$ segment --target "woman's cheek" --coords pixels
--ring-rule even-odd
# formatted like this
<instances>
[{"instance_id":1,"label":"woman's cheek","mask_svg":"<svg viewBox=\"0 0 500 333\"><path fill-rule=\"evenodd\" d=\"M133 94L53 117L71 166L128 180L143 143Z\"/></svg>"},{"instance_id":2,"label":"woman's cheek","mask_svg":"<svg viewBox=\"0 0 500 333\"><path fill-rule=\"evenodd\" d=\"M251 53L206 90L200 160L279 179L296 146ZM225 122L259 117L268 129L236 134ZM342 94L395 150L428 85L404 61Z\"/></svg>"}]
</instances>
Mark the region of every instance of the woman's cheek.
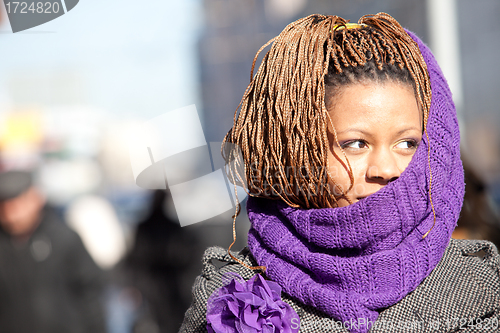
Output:
<instances>
[{"instance_id":1,"label":"woman's cheek","mask_svg":"<svg viewBox=\"0 0 500 333\"><path fill-rule=\"evenodd\" d=\"M348 171L342 164L336 160L332 163L331 162L330 171L330 175L335 181L338 185L342 186L343 191L345 191L349 188L350 184L350 179Z\"/></svg>"},{"instance_id":2,"label":"woman's cheek","mask_svg":"<svg viewBox=\"0 0 500 333\"><path fill-rule=\"evenodd\" d=\"M406 156L401 160L400 167L399 167L401 172L403 172L408 166L411 161L414 154L413 154L409 156Z\"/></svg>"}]
</instances>

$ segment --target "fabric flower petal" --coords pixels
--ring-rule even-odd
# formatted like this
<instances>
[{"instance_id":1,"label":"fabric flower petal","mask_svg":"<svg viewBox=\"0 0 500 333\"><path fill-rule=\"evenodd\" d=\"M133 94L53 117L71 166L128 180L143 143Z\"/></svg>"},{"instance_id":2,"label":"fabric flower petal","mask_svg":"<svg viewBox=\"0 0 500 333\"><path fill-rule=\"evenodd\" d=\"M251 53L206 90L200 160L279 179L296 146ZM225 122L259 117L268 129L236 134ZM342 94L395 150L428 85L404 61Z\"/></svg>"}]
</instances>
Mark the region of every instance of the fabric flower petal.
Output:
<instances>
[{"instance_id":1,"label":"fabric flower petal","mask_svg":"<svg viewBox=\"0 0 500 333\"><path fill-rule=\"evenodd\" d=\"M281 287L272 281L266 281L262 276L258 274L246 281L238 275L234 273L225 277L226 284L214 292L210 297L207 304L207 330L211 333L295 333L300 329L300 320L296 312L286 303L281 300Z\"/></svg>"}]
</instances>

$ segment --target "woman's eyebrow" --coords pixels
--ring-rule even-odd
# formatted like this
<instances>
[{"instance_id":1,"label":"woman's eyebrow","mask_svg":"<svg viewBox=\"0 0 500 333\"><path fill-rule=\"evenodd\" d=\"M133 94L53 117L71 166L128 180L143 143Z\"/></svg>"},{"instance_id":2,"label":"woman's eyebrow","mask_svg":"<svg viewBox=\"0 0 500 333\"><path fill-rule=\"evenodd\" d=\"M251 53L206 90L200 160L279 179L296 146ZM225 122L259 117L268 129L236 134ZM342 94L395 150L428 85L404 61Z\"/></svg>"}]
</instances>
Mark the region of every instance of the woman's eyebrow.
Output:
<instances>
[{"instance_id":1,"label":"woman's eyebrow","mask_svg":"<svg viewBox=\"0 0 500 333\"><path fill-rule=\"evenodd\" d=\"M406 132L412 131L421 132L422 130L422 128L418 128L414 126L410 126L412 127L405 128L401 130L396 133L398 135L400 135Z\"/></svg>"},{"instance_id":2,"label":"woman's eyebrow","mask_svg":"<svg viewBox=\"0 0 500 333\"><path fill-rule=\"evenodd\" d=\"M343 134L349 132L357 132L361 133L365 135L370 135L371 133L362 129L354 128L348 128L341 131L337 131L337 133L338 135Z\"/></svg>"},{"instance_id":3,"label":"woman's eyebrow","mask_svg":"<svg viewBox=\"0 0 500 333\"><path fill-rule=\"evenodd\" d=\"M374 134L370 131L365 130L360 128L356 128L352 127L353 128L349 128L339 131L337 131L337 135L343 134L349 132L358 132L367 136L372 135ZM417 126L412 126L410 127L404 128L400 130L396 133L396 135L400 135L406 132L413 131L420 132L423 130L420 128L415 127Z\"/></svg>"}]
</instances>

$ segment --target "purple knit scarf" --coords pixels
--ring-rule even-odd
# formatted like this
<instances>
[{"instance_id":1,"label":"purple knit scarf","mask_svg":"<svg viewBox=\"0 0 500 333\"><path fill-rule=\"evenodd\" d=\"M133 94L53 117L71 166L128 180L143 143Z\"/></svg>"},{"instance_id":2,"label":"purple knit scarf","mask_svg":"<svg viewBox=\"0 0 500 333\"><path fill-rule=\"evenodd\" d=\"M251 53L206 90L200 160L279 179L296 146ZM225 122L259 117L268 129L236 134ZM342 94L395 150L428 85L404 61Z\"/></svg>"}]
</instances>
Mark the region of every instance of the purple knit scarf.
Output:
<instances>
[{"instance_id":1,"label":"purple knit scarf","mask_svg":"<svg viewBox=\"0 0 500 333\"><path fill-rule=\"evenodd\" d=\"M281 286L284 292L301 302L313 307L342 322L355 321L375 322L380 311L395 304L416 288L434 269L442 257L455 227L463 201L464 189L463 169L459 149L459 130L454 106L449 88L437 63L427 46L411 32L410 37L416 40L427 64L432 88L432 99L427 128L431 144L430 162L432 171L432 197L437 217L435 226L426 238L421 237L432 227L433 217L428 192L429 181L428 146L425 136L408 166L398 179L366 198L344 208L302 209L291 208L282 201L265 199L249 198L247 205L248 213L252 225L248 238L249 247L258 264L267 266L266 275ZM369 326L352 327L351 332L368 332Z\"/></svg>"}]
</instances>

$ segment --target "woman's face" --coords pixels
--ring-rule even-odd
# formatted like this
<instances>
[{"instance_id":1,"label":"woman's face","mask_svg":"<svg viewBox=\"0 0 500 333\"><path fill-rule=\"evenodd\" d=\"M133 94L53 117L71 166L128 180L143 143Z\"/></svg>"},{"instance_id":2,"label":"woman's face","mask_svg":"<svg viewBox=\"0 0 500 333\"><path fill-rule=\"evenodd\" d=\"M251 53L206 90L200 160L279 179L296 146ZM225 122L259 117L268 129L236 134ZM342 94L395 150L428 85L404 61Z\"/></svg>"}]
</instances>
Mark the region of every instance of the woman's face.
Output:
<instances>
[{"instance_id":1,"label":"woman's face","mask_svg":"<svg viewBox=\"0 0 500 333\"><path fill-rule=\"evenodd\" d=\"M349 189L351 183L348 171L340 162L339 157L345 164L345 158L340 148L341 147L350 163L354 178L353 187L346 193L346 197L353 203L369 196L400 176L411 160L422 138L422 115L413 91L412 87L391 81L381 83L359 83L342 87L328 104L328 111L337 134L338 145L333 134L329 133L330 150L329 155L329 170L330 174L344 192ZM339 198L337 204L341 207L349 205L349 201L344 198Z\"/></svg>"}]
</instances>

